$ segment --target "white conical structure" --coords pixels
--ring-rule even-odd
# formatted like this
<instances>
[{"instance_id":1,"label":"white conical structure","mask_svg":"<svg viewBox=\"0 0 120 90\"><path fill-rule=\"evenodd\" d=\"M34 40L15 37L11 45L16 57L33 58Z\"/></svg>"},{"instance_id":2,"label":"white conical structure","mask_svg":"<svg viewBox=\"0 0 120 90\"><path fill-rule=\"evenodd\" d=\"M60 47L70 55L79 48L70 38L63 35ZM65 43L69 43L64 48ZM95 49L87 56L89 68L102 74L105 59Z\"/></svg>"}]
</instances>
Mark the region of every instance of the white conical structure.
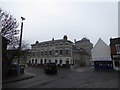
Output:
<instances>
[{"instance_id":1,"label":"white conical structure","mask_svg":"<svg viewBox=\"0 0 120 90\"><path fill-rule=\"evenodd\" d=\"M100 37L98 41L91 51L92 53L92 61L111 61L112 60L111 57L110 48Z\"/></svg>"}]
</instances>

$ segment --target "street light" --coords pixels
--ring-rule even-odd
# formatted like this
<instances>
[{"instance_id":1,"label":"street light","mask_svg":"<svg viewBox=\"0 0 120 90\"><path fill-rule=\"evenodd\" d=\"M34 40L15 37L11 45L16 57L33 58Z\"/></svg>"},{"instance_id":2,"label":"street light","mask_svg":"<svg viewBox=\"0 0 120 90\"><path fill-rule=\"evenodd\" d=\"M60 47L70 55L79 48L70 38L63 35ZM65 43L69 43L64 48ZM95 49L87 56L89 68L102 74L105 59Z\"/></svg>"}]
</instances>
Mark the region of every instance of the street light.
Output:
<instances>
[{"instance_id":1,"label":"street light","mask_svg":"<svg viewBox=\"0 0 120 90\"><path fill-rule=\"evenodd\" d=\"M23 26L23 20L25 20L25 18L23 17L20 18L22 19L21 26L21 30L20 37L20 41L18 51L19 49L18 58L18 77L20 74L20 54L21 48L22 38Z\"/></svg>"}]
</instances>

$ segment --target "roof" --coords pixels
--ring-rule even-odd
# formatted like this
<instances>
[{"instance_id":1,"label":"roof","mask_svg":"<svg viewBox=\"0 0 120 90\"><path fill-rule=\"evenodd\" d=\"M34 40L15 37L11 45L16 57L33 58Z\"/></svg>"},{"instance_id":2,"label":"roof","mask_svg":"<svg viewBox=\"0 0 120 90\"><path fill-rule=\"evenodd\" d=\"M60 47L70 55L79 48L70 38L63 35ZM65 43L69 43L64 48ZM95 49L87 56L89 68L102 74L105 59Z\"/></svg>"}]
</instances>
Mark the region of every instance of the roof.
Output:
<instances>
[{"instance_id":1,"label":"roof","mask_svg":"<svg viewBox=\"0 0 120 90\"><path fill-rule=\"evenodd\" d=\"M89 38L88 40L86 37L82 38L81 42L82 41L89 41Z\"/></svg>"},{"instance_id":2,"label":"roof","mask_svg":"<svg viewBox=\"0 0 120 90\"><path fill-rule=\"evenodd\" d=\"M100 46L104 46L102 45L108 46L100 37L97 42L91 51L92 51L96 48Z\"/></svg>"},{"instance_id":3,"label":"roof","mask_svg":"<svg viewBox=\"0 0 120 90\"><path fill-rule=\"evenodd\" d=\"M38 42L34 44L32 44L32 46L38 44L48 44L61 42L66 42L73 43L73 42L69 40L59 39L58 40L54 40L46 41L38 43Z\"/></svg>"},{"instance_id":4,"label":"roof","mask_svg":"<svg viewBox=\"0 0 120 90\"><path fill-rule=\"evenodd\" d=\"M90 42L90 40L85 37L80 40L75 42L76 43L83 42L87 42L85 41Z\"/></svg>"},{"instance_id":5,"label":"roof","mask_svg":"<svg viewBox=\"0 0 120 90\"><path fill-rule=\"evenodd\" d=\"M120 44L120 37L116 38L110 38L110 45Z\"/></svg>"}]
</instances>

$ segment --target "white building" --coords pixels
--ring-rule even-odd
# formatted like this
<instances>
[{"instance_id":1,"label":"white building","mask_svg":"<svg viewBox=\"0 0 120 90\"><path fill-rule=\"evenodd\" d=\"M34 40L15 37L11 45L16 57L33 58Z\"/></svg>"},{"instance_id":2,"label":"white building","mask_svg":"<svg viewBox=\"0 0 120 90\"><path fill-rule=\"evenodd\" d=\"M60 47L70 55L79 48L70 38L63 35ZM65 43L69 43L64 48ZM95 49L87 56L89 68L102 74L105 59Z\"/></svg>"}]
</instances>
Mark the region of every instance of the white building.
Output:
<instances>
[{"instance_id":1,"label":"white building","mask_svg":"<svg viewBox=\"0 0 120 90\"><path fill-rule=\"evenodd\" d=\"M62 38L64 39L60 39L54 40L54 37L53 39L49 41L41 42L39 43L38 41L34 44L31 45L31 49L28 53L30 54L27 57L27 63L30 65L43 65L48 62L54 62L59 66L66 66L73 65L73 64L76 65L80 64L78 65L82 66L89 66L90 64L91 53L90 51L92 47L92 43L89 42L91 41L86 38L81 39L83 40L77 41L76 40L75 44L69 40L68 40L66 35Z\"/></svg>"},{"instance_id":2,"label":"white building","mask_svg":"<svg viewBox=\"0 0 120 90\"><path fill-rule=\"evenodd\" d=\"M98 41L91 51L92 55L92 62L94 62L94 65L95 69L112 69L113 67L112 61L111 57L110 48L100 37Z\"/></svg>"},{"instance_id":3,"label":"white building","mask_svg":"<svg viewBox=\"0 0 120 90\"><path fill-rule=\"evenodd\" d=\"M58 65L62 66L65 65L69 65L73 64L72 53L72 48L73 42L72 42L69 40L67 40L67 36L66 35L62 38L64 39L60 39L56 40L53 39L50 41L43 42L39 43L38 40L35 44L31 45L32 47L31 52L30 50L31 54L27 62L27 63L37 65L42 65L48 62L54 62Z\"/></svg>"}]
</instances>

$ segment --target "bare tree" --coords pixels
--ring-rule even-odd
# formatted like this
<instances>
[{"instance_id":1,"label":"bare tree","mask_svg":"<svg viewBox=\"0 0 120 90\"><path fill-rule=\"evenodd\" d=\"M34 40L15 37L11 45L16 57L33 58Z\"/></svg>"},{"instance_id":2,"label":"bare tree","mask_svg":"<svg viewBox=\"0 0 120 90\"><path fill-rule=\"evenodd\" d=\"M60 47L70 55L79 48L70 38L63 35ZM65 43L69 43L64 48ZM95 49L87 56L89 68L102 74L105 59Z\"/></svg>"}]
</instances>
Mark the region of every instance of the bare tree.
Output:
<instances>
[{"instance_id":1,"label":"bare tree","mask_svg":"<svg viewBox=\"0 0 120 90\"><path fill-rule=\"evenodd\" d=\"M5 11L3 11L0 7L0 20L2 25L1 26L1 31L0 31L2 36L3 36L9 40L9 42L10 40L9 45L12 45L14 48L17 44L18 46L19 40L18 39L19 37L18 36L19 32L18 27L19 25L16 19L11 15Z\"/></svg>"},{"instance_id":2,"label":"bare tree","mask_svg":"<svg viewBox=\"0 0 120 90\"><path fill-rule=\"evenodd\" d=\"M9 47L9 49L7 51L7 55L8 61L6 62L11 63L13 63L13 59L16 59L17 61L16 57L17 59L19 54L19 57L23 59L24 58L26 57L28 52L30 48L28 43L26 43L28 42L23 40L21 47L21 49L19 53L19 49L14 47Z\"/></svg>"}]
</instances>

